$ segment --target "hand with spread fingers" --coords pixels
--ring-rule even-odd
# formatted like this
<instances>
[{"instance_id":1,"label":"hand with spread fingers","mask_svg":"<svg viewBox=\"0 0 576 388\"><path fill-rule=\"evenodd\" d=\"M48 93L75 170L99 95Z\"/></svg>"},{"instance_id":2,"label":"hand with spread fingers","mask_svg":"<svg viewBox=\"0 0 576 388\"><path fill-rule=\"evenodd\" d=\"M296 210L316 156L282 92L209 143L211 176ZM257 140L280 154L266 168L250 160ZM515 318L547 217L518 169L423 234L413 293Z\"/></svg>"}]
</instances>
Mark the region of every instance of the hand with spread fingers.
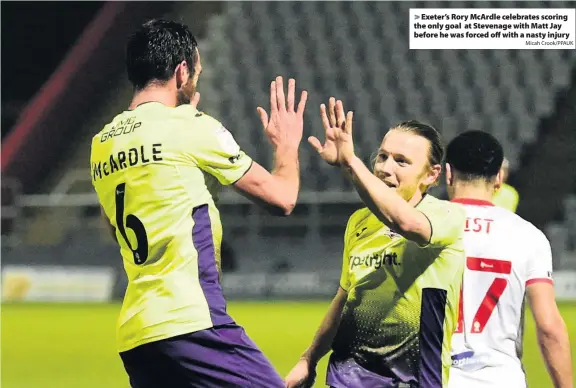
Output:
<instances>
[{"instance_id":1,"label":"hand with spread fingers","mask_svg":"<svg viewBox=\"0 0 576 388\"><path fill-rule=\"evenodd\" d=\"M307 99L307 91L303 91L295 111L295 99L296 81L293 79L289 79L288 86L288 92L287 99L284 93L283 77L279 76L270 84L270 115L261 107L256 108L260 119L267 135L274 148L281 146L298 147L301 141L303 134L303 115Z\"/></svg>"},{"instance_id":2,"label":"hand with spread fingers","mask_svg":"<svg viewBox=\"0 0 576 388\"><path fill-rule=\"evenodd\" d=\"M352 132L353 112L349 111L346 115L344 109L342 102L331 97L328 106L328 114L326 111L326 107L323 103L320 108L321 117L325 133L325 141L322 145L319 139L313 136L309 137L308 141L328 164L335 166L345 166L355 157L353 143Z\"/></svg>"}]
</instances>

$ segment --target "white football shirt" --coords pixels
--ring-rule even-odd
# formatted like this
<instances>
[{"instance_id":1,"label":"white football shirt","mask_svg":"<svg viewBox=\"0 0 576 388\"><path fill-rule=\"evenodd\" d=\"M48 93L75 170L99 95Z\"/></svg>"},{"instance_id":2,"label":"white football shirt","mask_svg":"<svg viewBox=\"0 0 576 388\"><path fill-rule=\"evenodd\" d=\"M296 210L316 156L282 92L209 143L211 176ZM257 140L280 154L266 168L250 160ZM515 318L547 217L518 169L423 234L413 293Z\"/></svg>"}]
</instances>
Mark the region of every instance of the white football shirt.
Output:
<instances>
[{"instance_id":1,"label":"white football shirt","mask_svg":"<svg viewBox=\"0 0 576 388\"><path fill-rule=\"evenodd\" d=\"M552 258L550 244L545 235L533 225L514 213L485 201L470 199L453 199L465 207L467 215L464 240L466 263L459 307L459 317L457 327L452 339L452 364L449 386L467 388L488 386L525 387L525 375L521 364L524 314L524 305L526 286L534 282L552 282Z\"/></svg>"}]
</instances>

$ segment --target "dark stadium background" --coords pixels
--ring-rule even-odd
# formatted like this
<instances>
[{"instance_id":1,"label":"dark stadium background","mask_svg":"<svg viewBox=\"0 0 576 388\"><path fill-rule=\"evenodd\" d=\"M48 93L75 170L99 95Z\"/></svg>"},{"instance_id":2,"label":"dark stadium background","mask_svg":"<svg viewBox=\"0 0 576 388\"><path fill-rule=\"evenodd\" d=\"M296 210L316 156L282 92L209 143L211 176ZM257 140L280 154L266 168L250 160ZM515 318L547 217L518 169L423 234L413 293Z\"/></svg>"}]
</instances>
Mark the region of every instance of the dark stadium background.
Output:
<instances>
[{"instance_id":1,"label":"dark stadium background","mask_svg":"<svg viewBox=\"0 0 576 388\"><path fill-rule=\"evenodd\" d=\"M126 282L119 253L100 222L88 171L89 137L128 103L131 92L123 72L123 46L128 33L149 17L164 17L185 21L199 38L204 70L199 87L202 97L200 108L220 119L232 131L242 147L268 168L271 154L255 115L256 104L266 104L266 86L277 73L293 77L311 92L305 121L307 134L318 133L317 105L334 93L356 112L358 147L367 162L384 129L398 119L419 118L439 127L447 141L468 123L462 116L467 96L477 117L471 123L500 136L515 161L510 182L520 193L518 213L545 231L552 244L558 298L574 346L576 325L576 52L562 49L550 57L544 50L417 50L408 50L407 8L452 6L446 2L382 3L322 2L311 5L306 2L2 2L1 104L2 126L2 387L128 387L126 377L115 351L115 321ZM348 183L331 169L326 169L305 143L301 152L303 192L293 216L277 220L226 190L222 198L224 287L232 315L246 328L281 373L286 374L309 343L338 284L343 234L348 216L362 205ZM527 313L524 362L532 387L551 387L537 347L533 322ZM575 2L484 2L457 3L460 7L574 7ZM454 117L445 117L426 106L439 89L454 106ZM490 106L490 99L501 101L500 114L482 112L480 106ZM27 127L28 134L18 139L10 136L17 127ZM319 383L324 377L325 360L319 365ZM481 69L488 72L485 80L477 81ZM443 183L433 193L445 196ZM361 33L363 25L372 25L372 31ZM355 17L360 11L372 24ZM507 111L526 112L526 117ZM501 118L509 123L503 131Z\"/></svg>"},{"instance_id":2,"label":"dark stadium background","mask_svg":"<svg viewBox=\"0 0 576 388\"><path fill-rule=\"evenodd\" d=\"M87 24L101 7L104 2L91 2L2 2L1 9L2 33L2 138L10 131L23 107L33 96L50 76Z\"/></svg>"}]
</instances>

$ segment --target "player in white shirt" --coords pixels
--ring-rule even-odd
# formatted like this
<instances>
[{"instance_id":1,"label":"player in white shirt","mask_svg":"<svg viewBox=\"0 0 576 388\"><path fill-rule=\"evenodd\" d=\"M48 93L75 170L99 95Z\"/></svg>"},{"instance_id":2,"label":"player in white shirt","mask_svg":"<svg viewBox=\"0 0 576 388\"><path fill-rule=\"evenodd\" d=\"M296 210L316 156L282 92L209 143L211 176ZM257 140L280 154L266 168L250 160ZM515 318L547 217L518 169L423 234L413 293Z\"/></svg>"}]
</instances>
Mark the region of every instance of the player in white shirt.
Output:
<instances>
[{"instance_id":1,"label":"player in white shirt","mask_svg":"<svg viewBox=\"0 0 576 388\"><path fill-rule=\"evenodd\" d=\"M467 257L459 308L459 317L456 331L452 338L452 367L450 373L449 387L482 388L487 387L526 388L526 379L521 360L524 316L524 301L526 296L535 320L540 348L555 387L572 388L573 382L569 339L565 323L556 306L552 275L552 260L550 244L544 234L533 225L510 211L493 205L490 201L502 181L500 169L503 159L503 149L499 142L490 134L480 131L468 131L454 138L447 147L446 160L446 176L448 193L452 201L462 203L467 213L464 242Z\"/></svg>"}]
</instances>

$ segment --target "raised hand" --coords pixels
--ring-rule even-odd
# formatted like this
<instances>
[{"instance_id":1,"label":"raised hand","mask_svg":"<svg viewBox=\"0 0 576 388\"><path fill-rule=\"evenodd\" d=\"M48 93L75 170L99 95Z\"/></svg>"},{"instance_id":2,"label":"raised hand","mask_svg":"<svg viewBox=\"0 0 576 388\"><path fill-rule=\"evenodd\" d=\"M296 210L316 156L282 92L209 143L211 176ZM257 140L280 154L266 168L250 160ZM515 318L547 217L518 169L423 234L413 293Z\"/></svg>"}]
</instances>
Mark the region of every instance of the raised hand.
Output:
<instances>
[{"instance_id":1,"label":"raised hand","mask_svg":"<svg viewBox=\"0 0 576 388\"><path fill-rule=\"evenodd\" d=\"M274 148L283 147L293 147L298 148L303 135L303 114L305 109L307 98L307 92L303 90L296 111L294 110L295 104L295 98L296 80L290 79L288 83L288 95L286 100L284 93L283 79L280 75L270 84L270 116L262 107L258 107L257 111L265 131Z\"/></svg>"},{"instance_id":2,"label":"raised hand","mask_svg":"<svg viewBox=\"0 0 576 388\"><path fill-rule=\"evenodd\" d=\"M352 130L353 112L349 112L345 115L342 102L331 97L328 106L328 115L326 111L326 107L323 103L320 108L320 113L322 122L325 132L325 141L323 145L319 139L313 136L309 137L308 141L323 159L329 164L335 166L339 166L348 162L354 157L354 150L352 136Z\"/></svg>"}]
</instances>

